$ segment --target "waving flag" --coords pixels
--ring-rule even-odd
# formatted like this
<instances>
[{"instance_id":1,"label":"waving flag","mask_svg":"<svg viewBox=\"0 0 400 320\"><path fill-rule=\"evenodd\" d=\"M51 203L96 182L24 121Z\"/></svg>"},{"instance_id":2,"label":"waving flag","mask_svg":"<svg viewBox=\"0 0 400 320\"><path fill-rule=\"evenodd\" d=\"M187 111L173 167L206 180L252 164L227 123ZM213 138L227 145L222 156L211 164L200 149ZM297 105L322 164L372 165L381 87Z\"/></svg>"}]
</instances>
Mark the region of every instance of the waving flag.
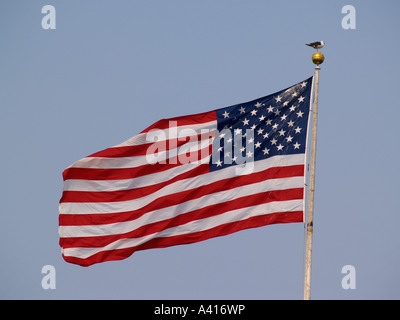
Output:
<instances>
[{"instance_id":1,"label":"waving flag","mask_svg":"<svg viewBox=\"0 0 400 320\"><path fill-rule=\"evenodd\" d=\"M303 222L305 156L312 81L313 77L279 92L248 102L199 114L161 120L123 143L96 153L77 161L63 172L64 188L60 203L59 226L60 244L65 261L85 266L105 261L125 259L139 250L192 243L250 228L279 223Z\"/></svg>"}]
</instances>

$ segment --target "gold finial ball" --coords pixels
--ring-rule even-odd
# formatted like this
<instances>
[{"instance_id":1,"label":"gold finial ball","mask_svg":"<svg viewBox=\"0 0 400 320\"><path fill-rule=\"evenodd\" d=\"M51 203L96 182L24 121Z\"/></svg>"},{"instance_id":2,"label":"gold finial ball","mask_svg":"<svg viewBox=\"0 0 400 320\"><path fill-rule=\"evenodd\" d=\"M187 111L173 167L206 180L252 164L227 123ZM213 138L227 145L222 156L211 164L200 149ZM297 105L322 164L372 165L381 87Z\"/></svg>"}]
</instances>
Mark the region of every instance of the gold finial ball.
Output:
<instances>
[{"instance_id":1,"label":"gold finial ball","mask_svg":"<svg viewBox=\"0 0 400 320\"><path fill-rule=\"evenodd\" d=\"M312 57L312 60L314 64L319 65L323 63L324 61L324 56L321 52L317 51L319 52L315 52Z\"/></svg>"}]
</instances>

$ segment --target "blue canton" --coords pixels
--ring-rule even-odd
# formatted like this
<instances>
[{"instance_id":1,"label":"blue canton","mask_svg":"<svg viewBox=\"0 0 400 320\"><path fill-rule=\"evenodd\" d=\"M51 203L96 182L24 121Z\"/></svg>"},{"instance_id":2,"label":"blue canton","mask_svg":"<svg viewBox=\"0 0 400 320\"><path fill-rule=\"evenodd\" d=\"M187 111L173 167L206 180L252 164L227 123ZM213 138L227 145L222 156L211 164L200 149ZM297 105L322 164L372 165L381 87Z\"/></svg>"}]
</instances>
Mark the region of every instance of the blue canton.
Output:
<instances>
[{"instance_id":1,"label":"blue canton","mask_svg":"<svg viewBox=\"0 0 400 320\"><path fill-rule=\"evenodd\" d=\"M217 135L213 144L213 151L210 163L210 171L217 170L241 163L260 160L279 155L300 154L305 152L312 83L312 76L306 80L279 92L248 102L216 110L218 126Z\"/></svg>"}]
</instances>

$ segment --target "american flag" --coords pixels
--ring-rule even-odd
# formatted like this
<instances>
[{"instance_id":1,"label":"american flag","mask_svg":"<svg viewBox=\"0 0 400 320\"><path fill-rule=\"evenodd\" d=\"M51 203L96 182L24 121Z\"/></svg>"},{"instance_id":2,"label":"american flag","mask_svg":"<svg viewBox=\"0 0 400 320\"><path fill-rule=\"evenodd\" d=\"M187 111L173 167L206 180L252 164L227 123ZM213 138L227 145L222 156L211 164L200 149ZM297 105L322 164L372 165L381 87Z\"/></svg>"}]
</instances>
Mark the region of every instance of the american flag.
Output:
<instances>
[{"instance_id":1,"label":"american flag","mask_svg":"<svg viewBox=\"0 0 400 320\"><path fill-rule=\"evenodd\" d=\"M88 156L76 162L63 172L64 186L59 208L59 231L62 254L66 261L84 266L111 260L122 260L139 250L192 243L250 228L279 223L303 222L306 149L312 82L311 78L273 94L252 101L199 114L161 120L123 143Z\"/></svg>"}]
</instances>

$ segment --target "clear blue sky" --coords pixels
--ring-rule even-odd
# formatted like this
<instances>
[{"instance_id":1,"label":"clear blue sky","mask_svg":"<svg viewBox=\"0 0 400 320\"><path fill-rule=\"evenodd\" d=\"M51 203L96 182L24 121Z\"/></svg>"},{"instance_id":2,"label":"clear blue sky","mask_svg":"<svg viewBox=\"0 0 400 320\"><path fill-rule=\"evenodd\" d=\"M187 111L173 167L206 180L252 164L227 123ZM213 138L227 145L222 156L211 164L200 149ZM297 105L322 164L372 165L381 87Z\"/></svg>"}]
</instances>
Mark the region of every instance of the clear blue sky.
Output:
<instances>
[{"instance_id":1,"label":"clear blue sky","mask_svg":"<svg viewBox=\"0 0 400 320\"><path fill-rule=\"evenodd\" d=\"M66 263L62 258L58 241L58 203L62 193L62 171L76 161L90 154L125 141L161 118L201 112L250 100L278 91L313 75L312 49L305 46L308 41L325 40L325 61L320 72L320 88L312 284L312 299L400 299L399 170L399 84L400 64L398 60L400 21L398 17L400 4L397 0L377 1L256 0L148 1L19 1L3 0L0 4L0 141L2 147L0 173L0 299L303 299L303 224L275 225L244 231L194 244L138 252L126 260L101 264L86 268ZM52 4L56 10L56 30L42 30L42 6ZM342 29L342 6L352 3L356 10L356 30ZM356 272L356 290L344 290L341 285L343 265L354 265ZM56 270L56 290L44 290L41 285L43 265L53 265Z\"/></svg>"}]
</instances>

